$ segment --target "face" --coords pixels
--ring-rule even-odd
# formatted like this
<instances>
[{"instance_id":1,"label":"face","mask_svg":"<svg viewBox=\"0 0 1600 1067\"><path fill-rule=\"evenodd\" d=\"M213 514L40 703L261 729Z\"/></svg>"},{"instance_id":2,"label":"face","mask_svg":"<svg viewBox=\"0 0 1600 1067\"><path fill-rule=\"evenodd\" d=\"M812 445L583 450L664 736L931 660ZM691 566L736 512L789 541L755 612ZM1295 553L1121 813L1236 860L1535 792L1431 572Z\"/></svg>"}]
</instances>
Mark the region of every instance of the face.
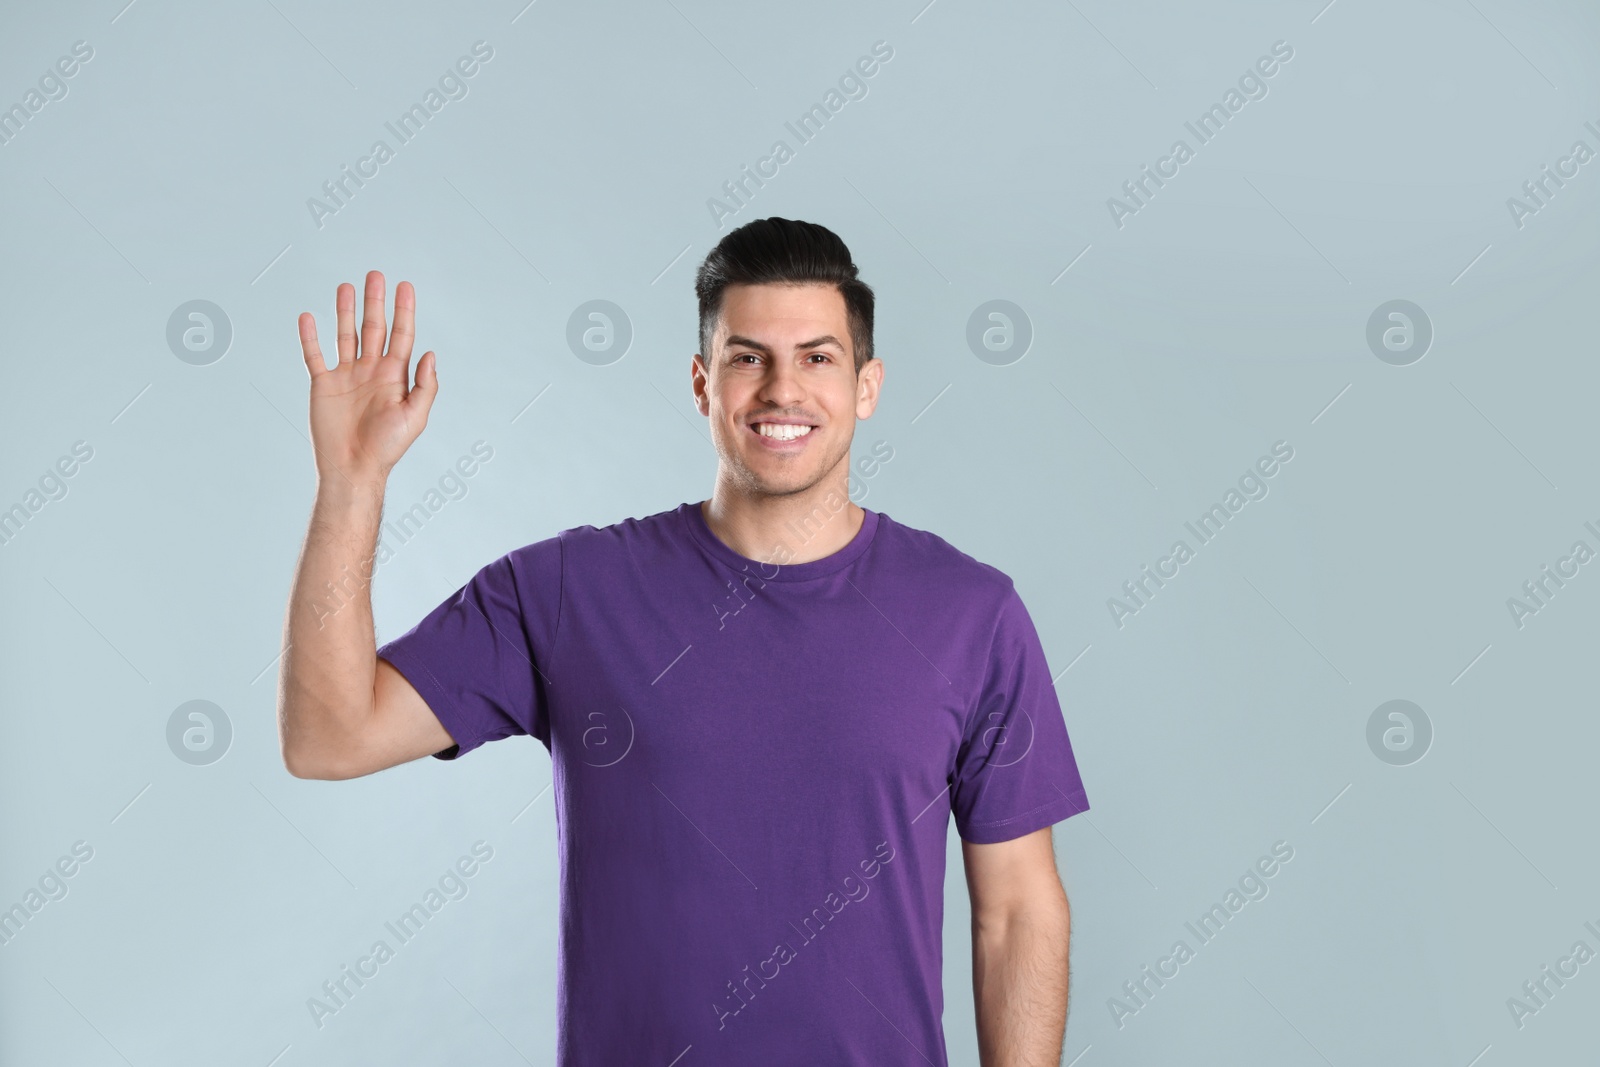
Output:
<instances>
[{"instance_id":1,"label":"face","mask_svg":"<svg viewBox=\"0 0 1600 1067\"><path fill-rule=\"evenodd\" d=\"M710 352L695 354L692 382L699 411L707 416L720 461L719 477L733 480L733 487L746 494L775 496L802 493L823 482L834 480L847 492L849 452L856 419L869 418L875 409L882 376L882 361L871 359L857 376L844 299L835 286L827 284L732 286L726 288Z\"/></svg>"}]
</instances>

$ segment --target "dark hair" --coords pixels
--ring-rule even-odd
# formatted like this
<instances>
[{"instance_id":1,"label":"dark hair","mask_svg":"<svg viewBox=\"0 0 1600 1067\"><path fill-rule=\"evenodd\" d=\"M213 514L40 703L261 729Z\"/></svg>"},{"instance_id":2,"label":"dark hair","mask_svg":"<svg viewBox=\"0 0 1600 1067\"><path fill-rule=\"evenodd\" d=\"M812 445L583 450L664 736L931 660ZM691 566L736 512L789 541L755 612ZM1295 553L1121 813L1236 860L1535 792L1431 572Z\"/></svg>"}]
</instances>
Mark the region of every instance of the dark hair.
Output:
<instances>
[{"instance_id":1,"label":"dark hair","mask_svg":"<svg viewBox=\"0 0 1600 1067\"><path fill-rule=\"evenodd\" d=\"M833 283L844 298L857 375L873 353L874 294L870 286L858 279L858 270L845 243L828 228L809 222L773 217L750 222L731 231L710 251L696 273L695 285L699 306L699 348L709 367L712 357L711 346L722 303L723 291L731 284L782 284Z\"/></svg>"}]
</instances>

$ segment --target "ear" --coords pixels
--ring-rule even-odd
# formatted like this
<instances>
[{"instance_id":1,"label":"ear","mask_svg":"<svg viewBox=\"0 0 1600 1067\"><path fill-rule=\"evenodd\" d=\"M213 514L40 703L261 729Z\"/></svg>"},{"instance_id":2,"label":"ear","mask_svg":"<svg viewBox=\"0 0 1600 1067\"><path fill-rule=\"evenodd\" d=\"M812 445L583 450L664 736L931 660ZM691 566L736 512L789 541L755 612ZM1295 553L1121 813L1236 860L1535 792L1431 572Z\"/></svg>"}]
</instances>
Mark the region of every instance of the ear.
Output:
<instances>
[{"instance_id":1,"label":"ear","mask_svg":"<svg viewBox=\"0 0 1600 1067\"><path fill-rule=\"evenodd\" d=\"M698 353L694 353L691 358L691 389L697 409L702 416L709 416L709 370L702 356Z\"/></svg>"},{"instance_id":2,"label":"ear","mask_svg":"<svg viewBox=\"0 0 1600 1067\"><path fill-rule=\"evenodd\" d=\"M884 371L882 361L875 357L865 364L858 376L856 411L856 419L868 419L874 413L879 398Z\"/></svg>"}]
</instances>

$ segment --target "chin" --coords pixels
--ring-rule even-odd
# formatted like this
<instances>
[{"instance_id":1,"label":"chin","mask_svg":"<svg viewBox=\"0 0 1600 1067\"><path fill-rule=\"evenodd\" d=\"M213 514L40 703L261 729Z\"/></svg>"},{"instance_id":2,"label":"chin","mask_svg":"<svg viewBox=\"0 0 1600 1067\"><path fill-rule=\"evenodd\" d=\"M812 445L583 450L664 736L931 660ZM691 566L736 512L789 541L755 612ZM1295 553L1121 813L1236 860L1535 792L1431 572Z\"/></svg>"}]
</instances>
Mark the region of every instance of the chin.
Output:
<instances>
[{"instance_id":1,"label":"chin","mask_svg":"<svg viewBox=\"0 0 1600 1067\"><path fill-rule=\"evenodd\" d=\"M765 471L744 465L743 471L746 484L759 493L775 496L792 495L810 489L820 481L820 473L815 471L797 471L777 472Z\"/></svg>"},{"instance_id":2,"label":"chin","mask_svg":"<svg viewBox=\"0 0 1600 1067\"><path fill-rule=\"evenodd\" d=\"M783 496L792 495L806 491L817 483L817 479L809 479L798 477L776 478L765 477L759 474L752 473L750 481L759 492L773 496Z\"/></svg>"},{"instance_id":3,"label":"chin","mask_svg":"<svg viewBox=\"0 0 1600 1067\"><path fill-rule=\"evenodd\" d=\"M738 472L738 481L750 492L770 496L794 495L811 489L821 482L835 463L848 454L848 444L843 455L830 458L819 451L809 455L787 459L760 451L759 446L741 447L742 443L723 442L733 446L718 449L722 463Z\"/></svg>"}]
</instances>

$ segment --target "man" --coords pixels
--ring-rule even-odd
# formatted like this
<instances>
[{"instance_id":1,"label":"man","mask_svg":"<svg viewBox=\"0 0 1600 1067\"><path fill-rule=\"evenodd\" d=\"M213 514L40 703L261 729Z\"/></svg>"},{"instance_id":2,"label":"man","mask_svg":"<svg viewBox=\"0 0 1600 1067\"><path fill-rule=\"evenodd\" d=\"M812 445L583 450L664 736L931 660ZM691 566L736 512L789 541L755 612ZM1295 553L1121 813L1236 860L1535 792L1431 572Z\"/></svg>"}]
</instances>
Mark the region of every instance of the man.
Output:
<instances>
[{"instance_id":1,"label":"man","mask_svg":"<svg viewBox=\"0 0 1600 1067\"><path fill-rule=\"evenodd\" d=\"M348 779L431 754L447 761L507 735L533 735L551 752L561 868L558 1063L577 1065L943 1065L942 908L948 819L956 819L972 903L974 980L980 1050L986 1067L1059 1064L1067 1002L1070 911L1052 856L1051 825L1089 807L1038 635L1009 577L938 539L849 500L850 447L856 422L876 410L884 366L873 354L873 296L838 236L814 224L771 217L729 232L699 268L700 351L691 358L691 386L720 458L711 499L607 527L573 527L492 561L407 633L377 649L365 588L331 614L318 595L371 571L386 475L423 428L438 389L434 352L425 352L408 390L416 296L401 282L386 355L383 276L368 274L358 357L352 285L337 289L338 367L326 369L310 313L299 316L319 480L316 502L289 605L279 704L283 760L297 778ZM600 411L597 426L650 447L650 430Z\"/></svg>"}]
</instances>

